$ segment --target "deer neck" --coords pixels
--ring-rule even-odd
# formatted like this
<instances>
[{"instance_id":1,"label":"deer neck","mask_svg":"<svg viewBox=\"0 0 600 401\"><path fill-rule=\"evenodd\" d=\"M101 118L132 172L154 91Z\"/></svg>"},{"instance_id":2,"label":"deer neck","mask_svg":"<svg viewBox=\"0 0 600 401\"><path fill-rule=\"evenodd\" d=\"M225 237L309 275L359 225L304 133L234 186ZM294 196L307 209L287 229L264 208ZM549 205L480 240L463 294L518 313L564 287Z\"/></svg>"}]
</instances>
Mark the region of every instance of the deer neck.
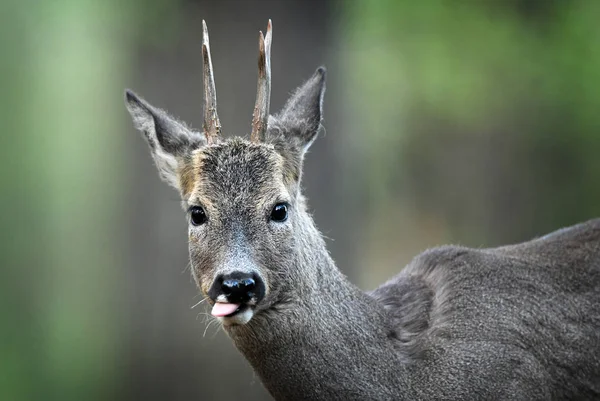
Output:
<instances>
[{"instance_id":1,"label":"deer neck","mask_svg":"<svg viewBox=\"0 0 600 401\"><path fill-rule=\"evenodd\" d=\"M310 276L311 280L303 280L302 287L293 289L293 296L286 297L286 301L256 315L247 325L225 328L238 349L242 352L273 396L277 399L295 400L308 399L363 399L377 392L374 385L384 392L400 384L397 369L401 368L402 363L390 363L390 358L396 358L391 322L383 308L373 299L351 284L337 268L327 252L323 239L315 228L311 218L307 214L303 229L302 245L297 247L293 270Z\"/></svg>"}]
</instances>

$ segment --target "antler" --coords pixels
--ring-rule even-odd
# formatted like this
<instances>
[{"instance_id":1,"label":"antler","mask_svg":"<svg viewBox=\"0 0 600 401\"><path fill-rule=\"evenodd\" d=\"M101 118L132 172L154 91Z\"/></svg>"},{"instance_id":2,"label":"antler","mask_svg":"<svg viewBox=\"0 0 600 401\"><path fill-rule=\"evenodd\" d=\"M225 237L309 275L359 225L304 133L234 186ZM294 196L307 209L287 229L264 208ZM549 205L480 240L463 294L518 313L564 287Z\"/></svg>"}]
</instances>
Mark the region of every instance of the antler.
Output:
<instances>
[{"instance_id":1,"label":"antler","mask_svg":"<svg viewBox=\"0 0 600 401\"><path fill-rule=\"evenodd\" d=\"M211 59L207 26L203 19L203 41L202 45L203 63L204 87L204 119L203 128L208 144L216 143L221 133L221 126L217 111L217 105L215 84Z\"/></svg>"},{"instance_id":2,"label":"antler","mask_svg":"<svg viewBox=\"0 0 600 401\"><path fill-rule=\"evenodd\" d=\"M264 38L262 31L259 34L258 80L256 101L253 113L252 126L252 130L250 138L252 142L259 142L264 140L267 129L270 101L271 75L270 55L271 51L272 31L272 23L269 18L266 36Z\"/></svg>"}]
</instances>

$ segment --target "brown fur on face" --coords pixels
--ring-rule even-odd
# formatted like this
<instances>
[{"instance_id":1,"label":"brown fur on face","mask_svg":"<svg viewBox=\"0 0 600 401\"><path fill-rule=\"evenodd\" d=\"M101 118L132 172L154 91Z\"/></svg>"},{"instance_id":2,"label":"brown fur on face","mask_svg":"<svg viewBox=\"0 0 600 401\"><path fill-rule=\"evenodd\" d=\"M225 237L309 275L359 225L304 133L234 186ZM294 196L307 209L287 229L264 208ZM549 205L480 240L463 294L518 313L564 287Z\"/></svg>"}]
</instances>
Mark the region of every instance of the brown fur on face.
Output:
<instances>
[{"instance_id":1,"label":"brown fur on face","mask_svg":"<svg viewBox=\"0 0 600 401\"><path fill-rule=\"evenodd\" d=\"M222 198L224 195L235 198L243 194L258 196L257 201L270 193L281 191L283 186L283 158L272 145L260 143L253 143L237 137L230 140L196 150L192 156L194 189L190 196L190 203L196 197Z\"/></svg>"},{"instance_id":2,"label":"brown fur on face","mask_svg":"<svg viewBox=\"0 0 600 401\"><path fill-rule=\"evenodd\" d=\"M180 159L178 173L180 191L183 198L187 199L194 188L196 181L196 179L199 175L196 164L190 154L185 157Z\"/></svg>"},{"instance_id":3,"label":"brown fur on face","mask_svg":"<svg viewBox=\"0 0 600 401\"><path fill-rule=\"evenodd\" d=\"M230 140L196 150L193 154L189 166L181 172L193 176L180 177L180 182L191 180L194 184L191 191L184 194L188 207L201 206L209 218L204 225L197 227L190 225L190 253L194 272L202 291L206 294L217 274L229 268L228 264L232 259L246 263L248 269L254 269L260 273L269 293L271 277L278 275L279 266L291 248L292 242L290 222L276 223L270 221L271 210L278 203L290 204L290 214L294 203L294 187L285 185L284 159L272 145L252 143L239 138Z\"/></svg>"}]
</instances>

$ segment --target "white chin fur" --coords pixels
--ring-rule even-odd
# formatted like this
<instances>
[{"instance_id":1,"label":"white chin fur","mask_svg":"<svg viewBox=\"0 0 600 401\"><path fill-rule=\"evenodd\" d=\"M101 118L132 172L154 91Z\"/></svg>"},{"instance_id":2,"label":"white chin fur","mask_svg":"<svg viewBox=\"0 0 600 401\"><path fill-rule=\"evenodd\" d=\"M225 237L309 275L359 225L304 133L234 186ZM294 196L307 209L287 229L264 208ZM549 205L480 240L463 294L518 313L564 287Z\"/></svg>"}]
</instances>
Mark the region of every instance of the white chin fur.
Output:
<instances>
[{"instance_id":1,"label":"white chin fur","mask_svg":"<svg viewBox=\"0 0 600 401\"><path fill-rule=\"evenodd\" d=\"M252 308L246 307L243 311L238 313L231 317L220 317L216 318L225 326L234 325L243 325L247 323L251 320L253 316L253 312Z\"/></svg>"}]
</instances>

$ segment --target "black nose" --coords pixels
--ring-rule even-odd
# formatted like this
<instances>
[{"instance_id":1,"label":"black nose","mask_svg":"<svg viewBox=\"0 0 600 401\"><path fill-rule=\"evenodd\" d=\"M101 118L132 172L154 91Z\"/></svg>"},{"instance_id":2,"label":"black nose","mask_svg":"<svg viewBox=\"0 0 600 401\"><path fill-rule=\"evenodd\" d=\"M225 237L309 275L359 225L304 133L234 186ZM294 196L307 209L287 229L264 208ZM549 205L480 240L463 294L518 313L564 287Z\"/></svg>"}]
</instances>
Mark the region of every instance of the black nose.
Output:
<instances>
[{"instance_id":1,"label":"black nose","mask_svg":"<svg viewBox=\"0 0 600 401\"><path fill-rule=\"evenodd\" d=\"M258 275L238 272L218 276L210 289L208 294L211 299L216 300L219 295L225 295L229 303L246 303L253 299L258 303L264 296L264 286L263 282Z\"/></svg>"}]
</instances>

